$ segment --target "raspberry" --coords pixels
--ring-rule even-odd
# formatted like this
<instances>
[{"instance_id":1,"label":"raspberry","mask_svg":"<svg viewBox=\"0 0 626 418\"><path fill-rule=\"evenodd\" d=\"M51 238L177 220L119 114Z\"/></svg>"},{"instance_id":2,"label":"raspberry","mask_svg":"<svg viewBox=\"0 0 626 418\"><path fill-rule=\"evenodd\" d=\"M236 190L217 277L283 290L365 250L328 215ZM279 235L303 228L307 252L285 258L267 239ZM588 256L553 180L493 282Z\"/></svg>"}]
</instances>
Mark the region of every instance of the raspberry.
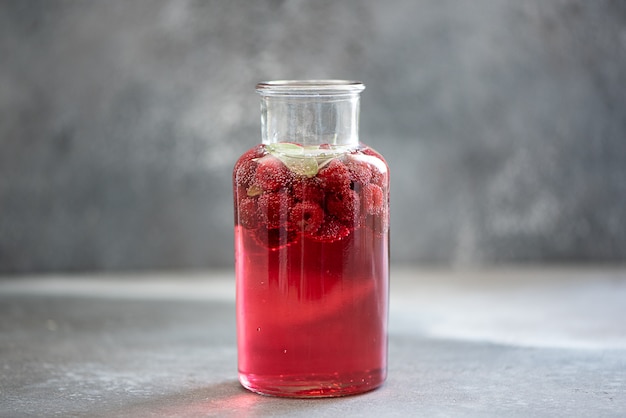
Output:
<instances>
[{"instance_id":1,"label":"raspberry","mask_svg":"<svg viewBox=\"0 0 626 418\"><path fill-rule=\"evenodd\" d=\"M379 214L373 214L367 215L365 220L365 224L371 229L379 236L384 234L388 230L389 226L389 220L388 213L385 209Z\"/></svg>"},{"instance_id":2,"label":"raspberry","mask_svg":"<svg viewBox=\"0 0 626 418\"><path fill-rule=\"evenodd\" d=\"M331 216L325 218L325 220L316 233L311 236L315 241L324 242L331 242L335 241L340 240L346 237L350 234L350 229L344 225L339 221Z\"/></svg>"},{"instance_id":3,"label":"raspberry","mask_svg":"<svg viewBox=\"0 0 626 418\"><path fill-rule=\"evenodd\" d=\"M371 183L365 185L363 189L363 211L368 214L380 214L384 209L385 202L385 198L384 193L381 187L375 184Z\"/></svg>"},{"instance_id":4,"label":"raspberry","mask_svg":"<svg viewBox=\"0 0 626 418\"><path fill-rule=\"evenodd\" d=\"M233 172L233 180L236 187L236 192L238 196L251 196L250 191L250 187L253 186L255 174L257 168L257 164L256 160L264 155L265 149L261 144L249 150L241 156L235 165Z\"/></svg>"},{"instance_id":5,"label":"raspberry","mask_svg":"<svg viewBox=\"0 0 626 418\"><path fill-rule=\"evenodd\" d=\"M237 185L247 186L251 185L254 179L255 174L257 167L257 161L249 160L239 162L235 171L235 181Z\"/></svg>"},{"instance_id":6,"label":"raspberry","mask_svg":"<svg viewBox=\"0 0 626 418\"><path fill-rule=\"evenodd\" d=\"M372 175L372 169L370 165L366 162L353 157L346 162L346 165L349 171L353 189L362 188L366 184L370 182ZM358 185L355 187L355 183Z\"/></svg>"},{"instance_id":7,"label":"raspberry","mask_svg":"<svg viewBox=\"0 0 626 418\"><path fill-rule=\"evenodd\" d=\"M387 175L376 168L374 168L372 172L372 174L371 183L375 184L381 187L382 188L386 188L387 186Z\"/></svg>"},{"instance_id":8,"label":"raspberry","mask_svg":"<svg viewBox=\"0 0 626 418\"><path fill-rule=\"evenodd\" d=\"M261 194L258 199L258 217L259 221L265 224L269 228L277 228L282 225L286 226L288 218L289 210L292 204L292 200L289 194L285 192L271 192Z\"/></svg>"},{"instance_id":9,"label":"raspberry","mask_svg":"<svg viewBox=\"0 0 626 418\"><path fill-rule=\"evenodd\" d=\"M388 179L387 172L381 172L379 168L374 165L371 165L372 171L372 176L370 182L378 185L384 189L387 187L387 183ZM384 159L379 153L374 150L370 148L365 148L359 151L363 154L372 157L374 157L384 163Z\"/></svg>"},{"instance_id":10,"label":"raspberry","mask_svg":"<svg viewBox=\"0 0 626 418\"><path fill-rule=\"evenodd\" d=\"M367 147L360 149L360 151L362 154L372 156L384 161L384 159L381 154L378 153L378 152L371 148Z\"/></svg>"},{"instance_id":11,"label":"raspberry","mask_svg":"<svg viewBox=\"0 0 626 418\"><path fill-rule=\"evenodd\" d=\"M257 166L257 162L250 160L240 161L237 166L234 172L234 182L237 188L236 189L238 196L244 196L248 195L248 190L253 184L255 174Z\"/></svg>"},{"instance_id":12,"label":"raspberry","mask_svg":"<svg viewBox=\"0 0 626 418\"><path fill-rule=\"evenodd\" d=\"M257 203L256 199L248 197L243 197L239 202L237 210L238 219L236 219L236 223L237 223L248 229L254 229L257 225L258 221L257 208Z\"/></svg>"},{"instance_id":13,"label":"raspberry","mask_svg":"<svg viewBox=\"0 0 626 418\"><path fill-rule=\"evenodd\" d=\"M267 156L258 161L258 166L255 173L254 180L257 185L266 191L277 191L281 189L285 189L290 186L293 179L293 173L278 159L272 156Z\"/></svg>"},{"instance_id":14,"label":"raspberry","mask_svg":"<svg viewBox=\"0 0 626 418\"><path fill-rule=\"evenodd\" d=\"M324 211L318 204L306 201L294 205L290 212L289 221L289 229L302 232L306 235L314 233L320 228L324 220Z\"/></svg>"},{"instance_id":15,"label":"raspberry","mask_svg":"<svg viewBox=\"0 0 626 418\"><path fill-rule=\"evenodd\" d=\"M350 178L350 173L347 167L342 162L337 159L334 159L318 172L318 176L322 181L326 190L333 192L341 192L350 188L351 179Z\"/></svg>"},{"instance_id":16,"label":"raspberry","mask_svg":"<svg viewBox=\"0 0 626 418\"><path fill-rule=\"evenodd\" d=\"M352 190L348 189L340 193L333 194L329 196L326 202L326 207L329 214L335 216L341 221L348 223L356 221L359 216L360 200L358 194Z\"/></svg>"},{"instance_id":17,"label":"raspberry","mask_svg":"<svg viewBox=\"0 0 626 418\"><path fill-rule=\"evenodd\" d=\"M311 202L321 204L324 198L324 191L322 188L322 181L316 177L309 178L303 177L294 181L293 186L293 195L296 200L302 202Z\"/></svg>"}]
</instances>

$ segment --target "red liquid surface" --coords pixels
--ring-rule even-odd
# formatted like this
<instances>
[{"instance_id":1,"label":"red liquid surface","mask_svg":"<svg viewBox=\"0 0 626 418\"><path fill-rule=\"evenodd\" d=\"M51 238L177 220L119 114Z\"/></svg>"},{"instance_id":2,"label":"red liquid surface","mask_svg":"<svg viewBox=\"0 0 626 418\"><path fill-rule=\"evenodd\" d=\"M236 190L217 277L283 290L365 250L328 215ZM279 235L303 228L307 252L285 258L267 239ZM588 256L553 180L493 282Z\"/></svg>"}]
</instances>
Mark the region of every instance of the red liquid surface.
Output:
<instances>
[{"instance_id":1,"label":"red liquid surface","mask_svg":"<svg viewBox=\"0 0 626 418\"><path fill-rule=\"evenodd\" d=\"M386 378L388 279L388 178L385 164L378 155L366 148L338 158L342 166L328 164L313 176L284 171L273 158L261 159L267 152L261 147L244 155L235 168L235 234L237 297L238 364L241 383L250 390L266 394L297 397L315 397L348 395L374 389ZM263 180L265 167L259 171L259 164L273 164L273 175ZM279 178L284 185L271 184L271 178ZM353 167L354 160L363 163L360 168Z\"/></svg>"}]
</instances>

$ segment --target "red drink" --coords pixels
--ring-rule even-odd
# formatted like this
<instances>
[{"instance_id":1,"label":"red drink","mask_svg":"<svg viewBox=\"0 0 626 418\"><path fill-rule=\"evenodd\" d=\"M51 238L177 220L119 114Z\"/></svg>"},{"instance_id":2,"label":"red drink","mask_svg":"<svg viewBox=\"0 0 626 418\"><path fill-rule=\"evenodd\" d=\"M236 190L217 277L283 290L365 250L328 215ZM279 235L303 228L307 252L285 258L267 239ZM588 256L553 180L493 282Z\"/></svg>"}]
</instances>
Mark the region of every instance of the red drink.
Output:
<instances>
[{"instance_id":1,"label":"red drink","mask_svg":"<svg viewBox=\"0 0 626 418\"><path fill-rule=\"evenodd\" d=\"M318 397L347 395L374 389L386 379L388 278L388 173L386 164L380 155L366 146L347 147L323 145L303 147L295 144L258 145L241 157L234 169L236 276L237 280L237 325L240 381L247 388L259 393L297 397Z\"/></svg>"}]
</instances>

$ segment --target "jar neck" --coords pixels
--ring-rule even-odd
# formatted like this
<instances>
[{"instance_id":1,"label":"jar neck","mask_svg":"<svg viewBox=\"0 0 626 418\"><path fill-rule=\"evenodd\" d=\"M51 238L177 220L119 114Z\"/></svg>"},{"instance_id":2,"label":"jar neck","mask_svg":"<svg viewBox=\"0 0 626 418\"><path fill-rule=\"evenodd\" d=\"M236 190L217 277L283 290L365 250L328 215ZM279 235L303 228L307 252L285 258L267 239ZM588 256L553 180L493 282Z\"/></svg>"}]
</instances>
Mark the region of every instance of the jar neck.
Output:
<instances>
[{"instance_id":1,"label":"jar neck","mask_svg":"<svg viewBox=\"0 0 626 418\"><path fill-rule=\"evenodd\" d=\"M345 146L357 145L359 141L358 131L359 125L359 105L360 93L364 88L361 83L336 81L295 81L260 83L256 89L261 95L262 142L266 144L289 142L305 145L320 145L325 144Z\"/></svg>"}]
</instances>

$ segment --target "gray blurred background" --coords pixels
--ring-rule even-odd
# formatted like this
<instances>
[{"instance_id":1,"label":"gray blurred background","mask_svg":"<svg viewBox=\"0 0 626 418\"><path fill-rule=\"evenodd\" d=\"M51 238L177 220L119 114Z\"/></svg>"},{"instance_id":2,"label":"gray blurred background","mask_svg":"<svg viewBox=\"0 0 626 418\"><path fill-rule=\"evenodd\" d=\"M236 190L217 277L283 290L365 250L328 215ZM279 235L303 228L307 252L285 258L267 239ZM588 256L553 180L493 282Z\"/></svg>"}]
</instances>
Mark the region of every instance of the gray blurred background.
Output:
<instances>
[{"instance_id":1,"label":"gray blurred background","mask_svg":"<svg viewBox=\"0 0 626 418\"><path fill-rule=\"evenodd\" d=\"M238 156L260 140L259 102L253 87L260 80L294 78L345 78L361 80L368 86L362 97L361 139L384 154L392 170L392 258L395 263L458 266L511 263L626 262L626 1L592 0L368 1L12 1L0 1L0 273L164 269L231 268L233 261L231 169Z\"/></svg>"}]
</instances>

